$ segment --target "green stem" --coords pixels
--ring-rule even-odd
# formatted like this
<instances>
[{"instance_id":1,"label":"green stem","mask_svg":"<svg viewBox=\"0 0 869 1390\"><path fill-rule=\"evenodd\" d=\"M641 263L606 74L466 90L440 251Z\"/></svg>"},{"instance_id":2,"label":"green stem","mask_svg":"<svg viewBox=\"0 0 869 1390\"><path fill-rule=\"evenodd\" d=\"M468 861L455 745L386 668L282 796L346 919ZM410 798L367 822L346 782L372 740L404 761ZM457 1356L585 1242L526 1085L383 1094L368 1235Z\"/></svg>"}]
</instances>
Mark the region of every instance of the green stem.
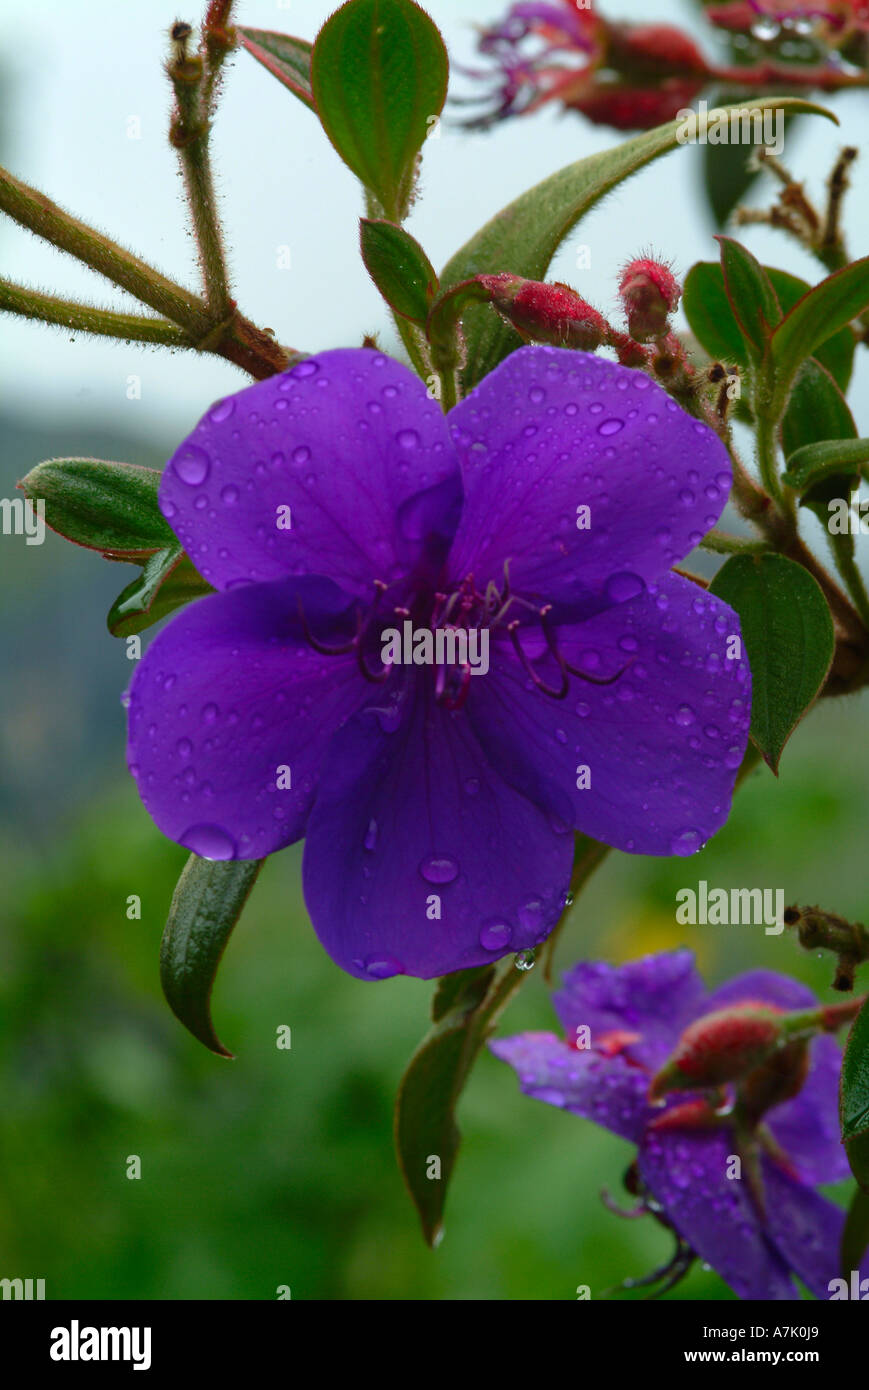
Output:
<instances>
[{"instance_id":1,"label":"green stem","mask_svg":"<svg viewBox=\"0 0 869 1390\"><path fill-rule=\"evenodd\" d=\"M195 345L184 330L168 320L118 312L48 295L0 278L0 310L74 331L113 338L167 346L188 348Z\"/></svg>"},{"instance_id":2,"label":"green stem","mask_svg":"<svg viewBox=\"0 0 869 1390\"><path fill-rule=\"evenodd\" d=\"M766 402L758 401L756 439L758 471L765 491L776 503L783 514L788 515L793 509L793 499L786 500L779 479L777 465L776 423L771 417L766 407Z\"/></svg>"},{"instance_id":3,"label":"green stem","mask_svg":"<svg viewBox=\"0 0 869 1390\"><path fill-rule=\"evenodd\" d=\"M181 55L169 64L168 71L175 93L177 103L170 130L170 140L178 151L200 257L207 304L213 317L219 321L228 317L235 307L231 294L211 169L209 146L211 123L204 106L206 99L204 87L205 69L201 58Z\"/></svg>"},{"instance_id":4,"label":"green stem","mask_svg":"<svg viewBox=\"0 0 869 1390\"><path fill-rule=\"evenodd\" d=\"M6 170L0 167L0 211L59 249L73 256L164 317L186 329L197 340L208 331L211 321L201 300L101 233L66 212L40 192L23 183Z\"/></svg>"},{"instance_id":5,"label":"green stem","mask_svg":"<svg viewBox=\"0 0 869 1390\"><path fill-rule=\"evenodd\" d=\"M444 412L448 413L458 402L458 373L456 368L440 371L441 395L441 404Z\"/></svg>"},{"instance_id":6,"label":"green stem","mask_svg":"<svg viewBox=\"0 0 869 1390\"><path fill-rule=\"evenodd\" d=\"M852 536L831 536L830 541L837 569L860 616L865 627L869 632L869 593L862 575L855 561Z\"/></svg>"},{"instance_id":7,"label":"green stem","mask_svg":"<svg viewBox=\"0 0 869 1390\"><path fill-rule=\"evenodd\" d=\"M755 554L768 552L772 548L769 540L755 540L734 536L713 528L701 541L701 548L719 554Z\"/></svg>"}]
</instances>

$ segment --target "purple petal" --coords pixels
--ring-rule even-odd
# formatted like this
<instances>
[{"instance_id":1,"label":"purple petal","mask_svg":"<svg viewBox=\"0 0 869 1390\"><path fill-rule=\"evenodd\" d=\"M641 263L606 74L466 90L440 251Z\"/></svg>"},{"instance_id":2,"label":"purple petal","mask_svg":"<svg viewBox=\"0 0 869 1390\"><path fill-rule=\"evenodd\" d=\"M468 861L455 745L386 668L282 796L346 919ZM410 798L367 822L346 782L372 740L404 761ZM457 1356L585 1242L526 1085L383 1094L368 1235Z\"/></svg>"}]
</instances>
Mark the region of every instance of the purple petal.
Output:
<instances>
[{"instance_id":1,"label":"purple petal","mask_svg":"<svg viewBox=\"0 0 869 1390\"><path fill-rule=\"evenodd\" d=\"M622 1050L625 1056L653 1071L668 1057L685 1025L695 1015L705 995L704 985L694 965L693 953L684 949L649 956L618 966L595 962L577 964L565 975L562 989L554 994L553 1002L568 1038L575 1038L577 1027L585 1025L591 1029L592 1047L604 1033L641 1034L639 1041L625 1044ZM647 1095L650 1077L646 1073L643 1086Z\"/></svg>"},{"instance_id":2,"label":"purple petal","mask_svg":"<svg viewBox=\"0 0 869 1390\"><path fill-rule=\"evenodd\" d=\"M842 1050L833 1038L821 1035L811 1042L809 1074L798 1096L768 1112L767 1122L777 1142L805 1180L812 1183L833 1182L849 1176L850 1168L839 1135L838 1092ZM817 1001L811 989L797 980L764 970L756 970L736 977L713 992L699 1012L703 1013L738 1003L759 1000L785 1010L796 1010L814 1006Z\"/></svg>"},{"instance_id":3,"label":"purple petal","mask_svg":"<svg viewBox=\"0 0 869 1390\"><path fill-rule=\"evenodd\" d=\"M651 591L606 610L584 623L558 632L557 642L566 660L600 679L622 672L613 685L595 685L572 676L567 699L551 699L535 690L509 644L499 638L490 674L473 687L467 709L481 744L506 777L526 795L592 837L631 852L661 855L694 853L723 824L728 815L735 778L746 747L750 714L750 679L746 662L727 659L727 636L739 634L738 620L730 609L683 578L669 574ZM534 664L550 686L558 685L559 672L553 659L545 655ZM583 766L589 769L590 786L577 788Z\"/></svg>"},{"instance_id":4,"label":"purple petal","mask_svg":"<svg viewBox=\"0 0 869 1390\"><path fill-rule=\"evenodd\" d=\"M341 349L306 359L287 372L251 386L215 404L167 464L159 494L162 511L200 571L219 590L238 580L269 580L295 575L325 575L351 594L372 598L374 581L389 583L431 557L439 562L454 528L461 496L458 467L442 412L420 381L404 366L368 349Z\"/></svg>"},{"instance_id":5,"label":"purple petal","mask_svg":"<svg viewBox=\"0 0 869 1390\"><path fill-rule=\"evenodd\" d=\"M584 603L631 576L650 584L693 548L718 519L728 497L731 475L728 451L709 428L687 415L650 377L586 353L539 346L516 350L488 376L448 416L462 465L466 502L448 565L457 580L472 572L482 582L501 579L507 559L514 593L540 596L549 602ZM578 529L579 507L590 507L589 529Z\"/></svg>"},{"instance_id":6,"label":"purple petal","mask_svg":"<svg viewBox=\"0 0 869 1390\"><path fill-rule=\"evenodd\" d=\"M842 1063L842 1052L836 1041L828 1036L818 1036L812 1042L810 1048L810 1070L802 1089L795 1098L771 1110L764 1119L774 1138L805 1181L816 1184L836 1182L850 1175L850 1167L840 1137L838 1106L839 1081Z\"/></svg>"},{"instance_id":7,"label":"purple petal","mask_svg":"<svg viewBox=\"0 0 869 1390\"><path fill-rule=\"evenodd\" d=\"M676 1229L703 1260L712 1266L741 1299L790 1300L798 1298L784 1259L766 1240L745 1180L727 1179L728 1158L734 1153L734 1137L726 1131L649 1131L638 1154L641 1177Z\"/></svg>"},{"instance_id":8,"label":"purple petal","mask_svg":"<svg viewBox=\"0 0 869 1390\"><path fill-rule=\"evenodd\" d=\"M346 724L332 742L308 828L303 864L304 893L314 927L327 951L341 967L360 978L381 978L397 972L427 978L489 962L542 941L559 917L570 877L574 837L554 830L545 814L508 786L486 760L465 719L434 704L427 674L390 687L379 706L368 708Z\"/></svg>"},{"instance_id":9,"label":"purple petal","mask_svg":"<svg viewBox=\"0 0 869 1390\"><path fill-rule=\"evenodd\" d=\"M840 1247L845 1214L838 1206L784 1172L780 1166L769 1158L764 1158L763 1163L767 1229L782 1257L817 1298L827 1300L830 1296L830 1282L840 1276ZM864 1259L862 1266L864 1274L869 1266L869 1259Z\"/></svg>"},{"instance_id":10,"label":"purple petal","mask_svg":"<svg viewBox=\"0 0 869 1390\"><path fill-rule=\"evenodd\" d=\"M301 594L312 630L333 646L347 631L346 598L326 580L288 580L250 586L203 598L176 616L151 644L130 687L128 761L146 808L166 835L209 859L259 858L293 842L303 834L325 748L333 731L366 700L369 691L352 656L322 656L312 649L302 634L297 605Z\"/></svg>"},{"instance_id":11,"label":"purple petal","mask_svg":"<svg viewBox=\"0 0 869 1390\"><path fill-rule=\"evenodd\" d=\"M489 1045L493 1053L514 1068L525 1094L593 1121L626 1139L639 1143L648 1113L648 1076L621 1057L603 1057L590 1051L576 1051L552 1035L543 1033L527 1033L497 1040Z\"/></svg>"}]
</instances>

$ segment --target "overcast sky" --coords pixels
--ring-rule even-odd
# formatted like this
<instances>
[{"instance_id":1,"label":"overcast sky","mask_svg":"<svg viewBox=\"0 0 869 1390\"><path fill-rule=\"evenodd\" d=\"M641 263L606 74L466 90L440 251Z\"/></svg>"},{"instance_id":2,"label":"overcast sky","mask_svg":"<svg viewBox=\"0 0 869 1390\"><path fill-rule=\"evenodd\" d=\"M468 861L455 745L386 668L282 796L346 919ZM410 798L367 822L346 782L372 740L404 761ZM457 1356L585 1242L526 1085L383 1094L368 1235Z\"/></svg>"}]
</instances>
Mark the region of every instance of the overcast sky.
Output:
<instances>
[{"instance_id":1,"label":"overcast sky","mask_svg":"<svg viewBox=\"0 0 869 1390\"><path fill-rule=\"evenodd\" d=\"M168 85L161 68L167 27L177 16L197 20L197 8L156 0L120 5L114 0L29 0L24 23L16 6L0 7L0 42L9 77L4 98L4 160L16 173L170 274L195 286L196 274L174 153L166 141ZM230 65L215 132L214 156L239 303L245 313L290 345L309 350L358 342L365 331L380 330L387 347L393 342L384 310L357 256L360 191L307 110L243 52ZM170 440L191 427L214 398L245 385L244 375L220 361L80 337L73 346L67 333L3 317L0 326L4 406L20 410L117 418L135 431ZM614 133L552 110L506 124L487 136L446 130L426 147L421 199L409 224L437 266L502 205L548 173L618 139ZM615 275L621 262L651 244L685 271L695 259L716 259L711 225L698 194L699 151L684 148L643 172L589 217L555 262L551 276L572 282L604 311L612 311ZM7 222L0 226L0 259L4 275L57 292L132 308L112 287ZM843 141L858 141L865 126L866 94L856 93L834 99L842 130L820 120L805 121L786 152L798 172L811 172L816 192ZM236 9L240 23L311 37L335 5L327 0L243 0ZM428 7L456 60L469 62L473 52L472 22L493 19L507 8L497 0L430 0ZM609 16L674 19L709 37L689 0L605 0ZM770 231L753 229L744 237L761 258L818 279L813 261ZM869 223L869 155L858 169L846 219L854 256L867 252L860 235ZM591 247L591 270L576 270L577 242ZM126 400L127 377L141 376L141 400ZM867 400L867 366L861 364L855 401ZM855 406L862 432L869 432L869 407ZM278 269L279 248L290 247L291 269Z\"/></svg>"}]
</instances>

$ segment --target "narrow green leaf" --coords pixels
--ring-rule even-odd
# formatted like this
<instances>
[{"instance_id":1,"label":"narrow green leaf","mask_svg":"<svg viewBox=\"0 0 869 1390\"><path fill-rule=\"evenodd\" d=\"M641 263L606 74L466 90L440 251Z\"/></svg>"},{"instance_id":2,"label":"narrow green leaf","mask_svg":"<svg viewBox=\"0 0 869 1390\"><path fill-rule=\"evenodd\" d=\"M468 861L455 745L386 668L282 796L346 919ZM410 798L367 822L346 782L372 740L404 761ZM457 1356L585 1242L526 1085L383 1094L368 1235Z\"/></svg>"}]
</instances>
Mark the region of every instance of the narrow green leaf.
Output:
<instances>
[{"instance_id":1,"label":"narrow green leaf","mask_svg":"<svg viewBox=\"0 0 869 1390\"><path fill-rule=\"evenodd\" d=\"M805 569L780 555L766 554L755 556L735 556L727 561L710 584L710 591L736 610L740 618L743 639L752 674L752 704L751 737L769 766L777 773L781 753L792 731L816 697L828 673L834 651L834 633L829 607L816 581Z\"/></svg>"},{"instance_id":2,"label":"narrow green leaf","mask_svg":"<svg viewBox=\"0 0 869 1390\"><path fill-rule=\"evenodd\" d=\"M747 360L746 348L728 299L721 265L709 262L699 262L690 269L684 281L682 306L691 329L703 349L714 359L726 365L744 365Z\"/></svg>"},{"instance_id":3,"label":"narrow green leaf","mask_svg":"<svg viewBox=\"0 0 869 1390\"><path fill-rule=\"evenodd\" d=\"M783 475L783 481L796 490L801 491L832 474L850 470L863 470L869 462L869 438L826 440L804 446L788 457L787 470Z\"/></svg>"},{"instance_id":4,"label":"narrow green leaf","mask_svg":"<svg viewBox=\"0 0 869 1390\"><path fill-rule=\"evenodd\" d=\"M304 40L269 31L237 26L243 47L297 97L311 109L316 110L311 83L311 61L312 45Z\"/></svg>"},{"instance_id":5,"label":"narrow green leaf","mask_svg":"<svg viewBox=\"0 0 869 1390\"><path fill-rule=\"evenodd\" d=\"M753 159L754 149L752 145L734 142L727 145L714 145L708 142L703 147L702 155L704 187L709 205L718 226L723 228L734 209L744 198L760 174L761 164ZM730 90L709 97L709 105L721 106L733 101L739 104L741 92ZM787 140L795 123L795 118L787 118L783 124L783 136Z\"/></svg>"},{"instance_id":6,"label":"narrow green leaf","mask_svg":"<svg viewBox=\"0 0 869 1390\"><path fill-rule=\"evenodd\" d=\"M842 1137L855 1178L862 1189L869 1192L869 1002L862 1007L849 1032L844 1051L840 1085L840 1120Z\"/></svg>"},{"instance_id":7,"label":"narrow green leaf","mask_svg":"<svg viewBox=\"0 0 869 1390\"><path fill-rule=\"evenodd\" d=\"M699 343L710 356L727 364L746 365L749 359L748 352L727 296L721 264L701 262L692 267L685 279L682 305L691 328ZM830 371L841 390L847 389L851 376L855 346L854 335L848 328L834 335L818 349L818 360ZM776 268L764 267L766 274L785 315L810 288L807 282Z\"/></svg>"},{"instance_id":8,"label":"narrow green leaf","mask_svg":"<svg viewBox=\"0 0 869 1390\"><path fill-rule=\"evenodd\" d=\"M780 410L785 402L797 372L804 361L815 355L819 347L835 333L844 328L869 307L869 257L865 257L828 277L801 298L776 329L770 345L770 367L774 377L774 407Z\"/></svg>"},{"instance_id":9,"label":"narrow green leaf","mask_svg":"<svg viewBox=\"0 0 869 1390\"><path fill-rule=\"evenodd\" d=\"M774 329L781 320L781 308L767 273L754 256L743 245L728 237L718 236L722 270L727 297L733 314L751 360L761 362Z\"/></svg>"},{"instance_id":10,"label":"narrow green leaf","mask_svg":"<svg viewBox=\"0 0 869 1390\"><path fill-rule=\"evenodd\" d=\"M383 220L360 219L360 241L363 260L370 275L387 304L397 313L417 323L424 324L438 283L438 278L424 250L412 236L396 224Z\"/></svg>"},{"instance_id":11,"label":"narrow green leaf","mask_svg":"<svg viewBox=\"0 0 869 1390\"><path fill-rule=\"evenodd\" d=\"M176 541L173 546L158 552L148 558L141 573L123 590L110 609L106 624L114 637L125 637L141 632L160 620L173 610L194 599L213 592L212 588L201 576Z\"/></svg>"},{"instance_id":12,"label":"narrow green leaf","mask_svg":"<svg viewBox=\"0 0 869 1390\"><path fill-rule=\"evenodd\" d=\"M224 1057L232 1057L215 1033L210 1012L210 998L220 960L264 860L211 861L192 854L182 872L173 895L161 945L160 974L165 997L176 1016L192 1034L210 1050Z\"/></svg>"},{"instance_id":13,"label":"narrow green leaf","mask_svg":"<svg viewBox=\"0 0 869 1390\"><path fill-rule=\"evenodd\" d=\"M340 156L380 204L389 220L401 223L409 208L415 180L417 157L446 99L449 63L441 35L429 16L411 0L349 0L326 21L315 41L312 58L312 85L320 121Z\"/></svg>"},{"instance_id":14,"label":"narrow green leaf","mask_svg":"<svg viewBox=\"0 0 869 1390\"><path fill-rule=\"evenodd\" d=\"M586 212L628 177L680 145L681 121L673 121L567 166L529 190L497 214L453 256L441 274L442 290L478 275L508 271L534 280L543 280L557 249ZM463 323L469 355L464 377L467 388L475 384L522 341L517 334L486 307L470 307ZM816 112L836 122L836 117L824 108L797 98L771 97L751 103L751 110L775 109Z\"/></svg>"},{"instance_id":15,"label":"narrow green leaf","mask_svg":"<svg viewBox=\"0 0 869 1390\"><path fill-rule=\"evenodd\" d=\"M840 1251L840 1267L842 1276L848 1280L852 1271L859 1270L869 1245L869 1194L858 1186L853 1195L843 1228Z\"/></svg>"},{"instance_id":16,"label":"narrow green leaf","mask_svg":"<svg viewBox=\"0 0 869 1390\"><path fill-rule=\"evenodd\" d=\"M135 465L90 459L57 459L40 463L29 472L19 485L30 501L44 500L45 520L49 527L75 543L101 552L107 558L121 560L144 557L176 542L174 534L158 508L158 492L161 476L159 471Z\"/></svg>"},{"instance_id":17,"label":"narrow green leaf","mask_svg":"<svg viewBox=\"0 0 869 1390\"><path fill-rule=\"evenodd\" d=\"M844 327L834 334L817 348L814 356L831 374L841 390L846 391L850 383L856 346L855 336L849 327ZM783 270L767 267L766 272L776 294L783 315L787 315L791 310L812 288L809 283Z\"/></svg>"},{"instance_id":18,"label":"narrow green leaf","mask_svg":"<svg viewBox=\"0 0 869 1390\"><path fill-rule=\"evenodd\" d=\"M825 441L838 440L849 441L857 438L857 428L842 392L828 371L815 359L809 359L800 369L788 401L782 426L782 441L787 461L801 449ZM821 478L804 492L799 505L809 509L826 525L829 516L827 504L832 498L849 497L859 481L857 471L839 471Z\"/></svg>"},{"instance_id":19,"label":"narrow green leaf","mask_svg":"<svg viewBox=\"0 0 869 1390\"><path fill-rule=\"evenodd\" d=\"M395 1121L395 1141L399 1168L419 1214L425 1238L433 1246L439 1239L446 1196L461 1138L455 1119L455 1106L480 1050L493 1029L494 1012L484 1017L487 993L495 977L495 967L488 966L454 973L439 982L431 1009L434 1025L413 1056L401 1082L396 1102ZM439 1159L439 1177L430 1176L430 1158Z\"/></svg>"}]
</instances>

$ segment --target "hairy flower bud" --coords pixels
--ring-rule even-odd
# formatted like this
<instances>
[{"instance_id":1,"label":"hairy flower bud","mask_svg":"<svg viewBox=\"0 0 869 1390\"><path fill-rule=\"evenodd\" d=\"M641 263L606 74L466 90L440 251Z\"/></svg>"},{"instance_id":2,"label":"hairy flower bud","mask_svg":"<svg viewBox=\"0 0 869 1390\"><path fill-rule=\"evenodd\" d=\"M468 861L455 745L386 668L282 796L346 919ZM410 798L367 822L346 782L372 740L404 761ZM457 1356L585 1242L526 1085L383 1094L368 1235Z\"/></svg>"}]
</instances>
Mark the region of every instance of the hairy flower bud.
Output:
<instances>
[{"instance_id":1,"label":"hairy flower bud","mask_svg":"<svg viewBox=\"0 0 869 1390\"><path fill-rule=\"evenodd\" d=\"M607 38L607 63L620 72L646 76L670 76L708 73L708 65L701 51L689 36L674 26L658 24L645 25L616 24L609 26Z\"/></svg>"},{"instance_id":2,"label":"hairy flower bud","mask_svg":"<svg viewBox=\"0 0 869 1390\"><path fill-rule=\"evenodd\" d=\"M782 1015L768 1003L749 1002L715 1011L697 1020L684 1031L673 1054L653 1079L649 1096L656 1100L672 1090L714 1087L743 1077L771 1055L784 1036Z\"/></svg>"},{"instance_id":3,"label":"hairy flower bud","mask_svg":"<svg viewBox=\"0 0 869 1390\"><path fill-rule=\"evenodd\" d=\"M478 276L478 281L488 293L493 306L526 340L557 346L593 351L607 341L610 331L607 321L571 288L563 284L535 282L510 274Z\"/></svg>"},{"instance_id":4,"label":"hairy flower bud","mask_svg":"<svg viewBox=\"0 0 869 1390\"><path fill-rule=\"evenodd\" d=\"M660 339L669 333L669 315L677 308L681 295L681 287L667 266L647 257L630 262L625 268L619 284L619 293L625 312L631 337L640 342Z\"/></svg>"}]
</instances>

